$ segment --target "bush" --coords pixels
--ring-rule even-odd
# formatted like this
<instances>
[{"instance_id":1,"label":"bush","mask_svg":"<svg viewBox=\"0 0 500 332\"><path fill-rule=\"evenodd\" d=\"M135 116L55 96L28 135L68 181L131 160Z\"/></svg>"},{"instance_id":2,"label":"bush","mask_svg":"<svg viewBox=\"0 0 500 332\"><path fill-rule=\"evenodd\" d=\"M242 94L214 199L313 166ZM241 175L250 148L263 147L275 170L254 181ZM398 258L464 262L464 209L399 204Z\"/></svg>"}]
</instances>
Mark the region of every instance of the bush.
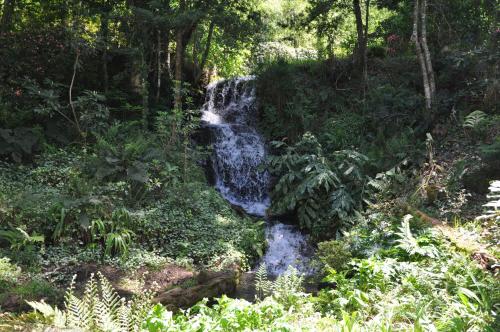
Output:
<instances>
[{"instance_id":1,"label":"bush","mask_svg":"<svg viewBox=\"0 0 500 332\"><path fill-rule=\"evenodd\" d=\"M274 213L281 213L296 212L299 220L300 226L311 231L314 236L324 238L330 235L345 223L349 217L362 207L363 198L365 194L364 189L368 179L364 172L368 159L363 155L355 151L349 150L338 151L328 159L324 153L322 147L312 134L306 133L299 142L292 146L288 146L282 142L274 142L273 144L280 154L269 157L269 166L271 173L279 178L271 193L273 200L271 208Z\"/></svg>"},{"instance_id":2,"label":"bush","mask_svg":"<svg viewBox=\"0 0 500 332\"><path fill-rule=\"evenodd\" d=\"M2 288L7 286L7 284L12 284L17 282L21 274L21 269L17 266L16 265L11 263L9 258L5 257L1 257L3 258L0 258L0 285L2 285Z\"/></svg>"},{"instance_id":3,"label":"bush","mask_svg":"<svg viewBox=\"0 0 500 332\"><path fill-rule=\"evenodd\" d=\"M189 258L196 264L208 265L212 268L219 269L232 263L231 257L244 266L264 253L264 235L263 224L255 222L248 218L238 217L225 200L214 189L203 183L191 183L170 188L170 194L161 201L145 209L137 228L133 229L139 239L143 239L143 243L151 250L159 249L163 255L174 259Z\"/></svg>"},{"instance_id":4,"label":"bush","mask_svg":"<svg viewBox=\"0 0 500 332\"><path fill-rule=\"evenodd\" d=\"M316 254L319 260L326 268L330 268L340 272L344 270L348 267L348 263L352 260L352 255L350 251L350 247L343 241L336 240L327 241L318 243L318 248Z\"/></svg>"}]
</instances>

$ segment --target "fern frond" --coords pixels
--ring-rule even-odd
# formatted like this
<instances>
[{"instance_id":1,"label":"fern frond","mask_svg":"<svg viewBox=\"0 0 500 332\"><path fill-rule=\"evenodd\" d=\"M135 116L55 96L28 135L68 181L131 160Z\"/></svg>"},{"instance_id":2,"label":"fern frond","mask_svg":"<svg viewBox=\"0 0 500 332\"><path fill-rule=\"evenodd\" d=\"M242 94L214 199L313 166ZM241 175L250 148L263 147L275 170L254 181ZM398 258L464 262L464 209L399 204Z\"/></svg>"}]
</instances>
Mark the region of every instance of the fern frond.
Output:
<instances>
[{"instance_id":1,"label":"fern frond","mask_svg":"<svg viewBox=\"0 0 500 332\"><path fill-rule=\"evenodd\" d=\"M267 267L265 263L264 263L259 266L259 267L256 272L255 277L255 284L256 296L260 299L262 299L267 296L270 295L271 291L271 283L268 278L267 271Z\"/></svg>"},{"instance_id":2,"label":"fern frond","mask_svg":"<svg viewBox=\"0 0 500 332\"><path fill-rule=\"evenodd\" d=\"M466 116L463 125L464 128L473 129L478 129L478 128L483 121L486 120L487 115L483 112L478 110L473 112L472 112Z\"/></svg>"}]
</instances>

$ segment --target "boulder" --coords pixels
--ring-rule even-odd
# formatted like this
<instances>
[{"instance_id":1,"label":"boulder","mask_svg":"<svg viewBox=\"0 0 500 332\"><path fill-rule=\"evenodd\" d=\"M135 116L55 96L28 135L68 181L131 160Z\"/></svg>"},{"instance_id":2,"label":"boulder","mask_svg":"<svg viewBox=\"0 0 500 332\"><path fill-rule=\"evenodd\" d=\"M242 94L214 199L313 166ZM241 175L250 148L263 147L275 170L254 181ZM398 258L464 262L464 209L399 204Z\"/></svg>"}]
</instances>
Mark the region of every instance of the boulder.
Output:
<instances>
[{"instance_id":1,"label":"boulder","mask_svg":"<svg viewBox=\"0 0 500 332\"><path fill-rule=\"evenodd\" d=\"M239 283L240 273L238 269L230 270L217 272L205 271L200 272L196 278L196 285L188 287L178 287L171 289L159 294L154 300L155 302L162 303L169 310L176 310L180 308L188 308L205 298L211 299L223 295L223 294L230 295L234 293Z\"/></svg>"}]
</instances>

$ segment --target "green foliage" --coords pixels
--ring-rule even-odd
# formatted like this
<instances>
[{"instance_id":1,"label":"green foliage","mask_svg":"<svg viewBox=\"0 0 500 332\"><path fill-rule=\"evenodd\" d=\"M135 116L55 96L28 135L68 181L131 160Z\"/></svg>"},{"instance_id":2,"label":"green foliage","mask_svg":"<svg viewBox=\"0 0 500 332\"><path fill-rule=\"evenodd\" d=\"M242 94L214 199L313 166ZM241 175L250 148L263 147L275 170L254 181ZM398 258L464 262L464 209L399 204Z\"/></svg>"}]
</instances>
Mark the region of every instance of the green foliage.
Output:
<instances>
[{"instance_id":1,"label":"green foliage","mask_svg":"<svg viewBox=\"0 0 500 332\"><path fill-rule=\"evenodd\" d=\"M263 222L253 222L250 218L240 218L214 189L203 183L192 183L171 188L170 194L160 201L144 210L143 214L134 231L148 249L159 249L163 255L176 259L188 259L197 264L207 265L213 269L221 269L235 262L243 266L263 254L265 241Z\"/></svg>"},{"instance_id":2,"label":"green foliage","mask_svg":"<svg viewBox=\"0 0 500 332\"><path fill-rule=\"evenodd\" d=\"M322 127L327 116L327 112L333 109L344 107L343 98L335 98L335 92L332 88L329 74L331 70L326 63L321 63L310 61L302 61L288 62L279 60L271 63L263 63L258 70L257 81L257 94L262 115L261 126L264 133L269 139L277 139L286 138L292 142L297 142L306 131L315 132L318 128Z\"/></svg>"},{"instance_id":3,"label":"green foliage","mask_svg":"<svg viewBox=\"0 0 500 332\"><path fill-rule=\"evenodd\" d=\"M0 230L0 240L6 241L9 243L11 252L10 253L11 257L17 262L28 265L33 263L37 258L37 254L39 250L40 246L42 246L44 242L44 236L35 234L30 235L25 231L21 228L18 228L10 230Z\"/></svg>"},{"instance_id":4,"label":"green foliage","mask_svg":"<svg viewBox=\"0 0 500 332\"><path fill-rule=\"evenodd\" d=\"M27 301L31 301L43 299L52 303L58 303L61 299L61 295L58 289L57 289L50 283L38 276L31 276L28 280L23 276L10 281L8 284L0 280L0 284L2 287L0 289L0 306L6 306L5 309L15 311L24 311L30 309L26 302Z\"/></svg>"},{"instance_id":5,"label":"green foliage","mask_svg":"<svg viewBox=\"0 0 500 332\"><path fill-rule=\"evenodd\" d=\"M470 130L475 137L483 137L486 131L487 116L484 112L480 111L473 111L465 117L463 124L463 128Z\"/></svg>"},{"instance_id":6,"label":"green foliage","mask_svg":"<svg viewBox=\"0 0 500 332\"><path fill-rule=\"evenodd\" d=\"M258 268L255 275L255 289L257 298L261 300L269 296L271 296L278 302L288 308L290 308L297 305L301 298L305 295L303 287L304 278L296 269L290 266L284 273L274 280L268 278L266 265L263 263Z\"/></svg>"},{"instance_id":7,"label":"green foliage","mask_svg":"<svg viewBox=\"0 0 500 332\"><path fill-rule=\"evenodd\" d=\"M267 268L265 263L262 263L258 268L255 273L255 289L257 298L262 299L272 294L272 283L268 278L267 272Z\"/></svg>"},{"instance_id":8,"label":"green foliage","mask_svg":"<svg viewBox=\"0 0 500 332\"><path fill-rule=\"evenodd\" d=\"M487 194L488 202L483 206L487 209L484 214L476 218L476 220L486 220L491 219L500 220L500 181L491 181L489 189L490 192L488 196Z\"/></svg>"},{"instance_id":9,"label":"green foliage","mask_svg":"<svg viewBox=\"0 0 500 332\"><path fill-rule=\"evenodd\" d=\"M137 331L140 327L145 318L152 303L152 292L146 291L129 301L119 297L107 279L98 273L97 282L92 275L85 287L82 298L79 298L74 294L73 285L67 291L65 297L65 309L60 311L57 307L53 307L43 302L27 302L31 307L42 314L44 318L44 323L59 328L66 328L96 331Z\"/></svg>"},{"instance_id":10,"label":"green foliage","mask_svg":"<svg viewBox=\"0 0 500 332\"><path fill-rule=\"evenodd\" d=\"M500 136L496 136L492 144L486 144L481 146L480 149L481 156L486 163L494 167L495 163L499 161L500 159Z\"/></svg>"},{"instance_id":11,"label":"green foliage","mask_svg":"<svg viewBox=\"0 0 500 332\"><path fill-rule=\"evenodd\" d=\"M438 258L439 254L438 250L433 244L423 245L423 238L415 238L411 232L410 227L410 221L413 217L410 215L406 215L403 219L403 221L398 233L395 234L400 238L396 242L398 243L397 247L402 249L407 252L411 256L418 255L422 256L426 256L432 258Z\"/></svg>"},{"instance_id":12,"label":"green foliage","mask_svg":"<svg viewBox=\"0 0 500 332\"><path fill-rule=\"evenodd\" d=\"M279 178L272 192L273 202L273 210L277 213L285 213L291 211L296 211L302 227L309 229L316 236L325 236L343 224L348 217L361 207L364 196L364 188L368 179L364 172L368 159L363 155L355 151L349 150L337 151L330 160L324 155L322 147L312 134L306 133L301 140L293 146L288 146L282 142L273 142L275 149L281 149L281 154L269 157L269 165L271 172Z\"/></svg>"},{"instance_id":13,"label":"green foliage","mask_svg":"<svg viewBox=\"0 0 500 332\"><path fill-rule=\"evenodd\" d=\"M26 128L4 129L0 129L0 155L9 157L15 162L19 163L27 159L32 158L33 154L40 151L43 139L40 128Z\"/></svg>"},{"instance_id":14,"label":"green foliage","mask_svg":"<svg viewBox=\"0 0 500 332\"><path fill-rule=\"evenodd\" d=\"M424 147L420 143L418 126L425 120L421 111L423 106L421 97L415 89L413 82L418 79L418 66L410 59L403 56L386 60L374 60L374 72L370 74L369 87L365 92L359 91L359 85L349 79L352 69L345 60L325 61L277 61L261 64L257 73L257 94L260 106L262 131L270 139L282 139L292 143L297 143L305 132L310 132L318 138L326 154L338 150L355 149L370 157L377 172L389 169L406 158L411 159L420 159L420 150ZM405 71L405 76L398 75Z\"/></svg>"},{"instance_id":15,"label":"green foliage","mask_svg":"<svg viewBox=\"0 0 500 332\"><path fill-rule=\"evenodd\" d=\"M16 265L11 263L9 258L5 257L1 257L3 258L0 258L0 285L2 285L2 287L6 287L7 284L11 284L17 282L18 280L21 275L21 269L17 266Z\"/></svg>"},{"instance_id":16,"label":"green foliage","mask_svg":"<svg viewBox=\"0 0 500 332\"><path fill-rule=\"evenodd\" d=\"M321 264L327 269L333 269L339 272L345 270L352 259L352 255L349 245L343 241L339 240L331 240L327 241L318 243L318 248L316 254Z\"/></svg>"},{"instance_id":17,"label":"green foliage","mask_svg":"<svg viewBox=\"0 0 500 332\"><path fill-rule=\"evenodd\" d=\"M114 211L110 219L111 220L94 219L90 225L90 230L93 242L101 242L105 249L105 254L110 255L127 255L134 233L129 229L132 225L132 219L128 211L122 209Z\"/></svg>"},{"instance_id":18,"label":"green foliage","mask_svg":"<svg viewBox=\"0 0 500 332\"><path fill-rule=\"evenodd\" d=\"M371 220L361 221L342 239L355 249L355 257L347 266L348 268L340 273L333 269L327 270L326 281L336 284L334 288L322 290L316 300L320 310L326 315L333 314L337 316L356 315L355 324L360 324L369 330L379 330L373 326L383 326L408 330L448 330L471 329L493 331L497 326L490 310L497 313L499 308L492 305L500 295L495 289L498 283L488 272L482 270L466 256L453 251L448 244L425 231L416 236L409 229L408 219L403 222L403 226L396 229L381 216Z\"/></svg>"}]
</instances>

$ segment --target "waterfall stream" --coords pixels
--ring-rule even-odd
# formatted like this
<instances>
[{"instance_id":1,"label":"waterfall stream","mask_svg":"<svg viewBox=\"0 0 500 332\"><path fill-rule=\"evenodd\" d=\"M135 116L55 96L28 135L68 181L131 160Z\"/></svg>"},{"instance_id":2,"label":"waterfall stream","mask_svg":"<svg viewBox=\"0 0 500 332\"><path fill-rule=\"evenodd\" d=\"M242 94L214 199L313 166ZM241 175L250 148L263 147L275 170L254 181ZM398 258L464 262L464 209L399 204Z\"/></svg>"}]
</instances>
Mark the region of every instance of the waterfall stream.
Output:
<instances>
[{"instance_id":1,"label":"waterfall stream","mask_svg":"<svg viewBox=\"0 0 500 332\"><path fill-rule=\"evenodd\" d=\"M260 168L266 157L266 146L263 138L256 129L256 102L254 77L248 76L214 82L208 86L206 99L202 109L202 121L212 132L214 139L214 150L212 158L212 165L215 176L215 186L222 196L232 204L241 207L249 214L264 217L271 202L268 194L270 179L268 172ZM266 235L269 246L262 260L266 265L270 276L276 276L285 272L289 266L293 266L303 273L307 272L309 248L304 235L294 226L280 223L267 222Z\"/></svg>"}]
</instances>

